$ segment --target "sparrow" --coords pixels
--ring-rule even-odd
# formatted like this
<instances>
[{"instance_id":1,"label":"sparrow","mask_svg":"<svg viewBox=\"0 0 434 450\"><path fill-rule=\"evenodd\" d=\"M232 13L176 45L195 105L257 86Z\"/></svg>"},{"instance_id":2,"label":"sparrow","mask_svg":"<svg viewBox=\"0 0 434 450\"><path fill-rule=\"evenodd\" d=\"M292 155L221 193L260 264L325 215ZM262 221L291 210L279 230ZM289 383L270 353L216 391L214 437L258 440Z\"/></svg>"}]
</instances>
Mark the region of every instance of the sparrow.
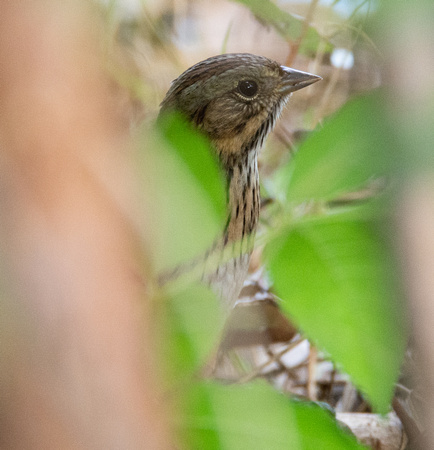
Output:
<instances>
[{"instance_id":1,"label":"sparrow","mask_svg":"<svg viewBox=\"0 0 434 450\"><path fill-rule=\"evenodd\" d=\"M322 79L316 75L286 67L266 57L245 53L233 53L211 57L192 66L173 81L161 105L160 117L170 111L176 111L208 138L217 157L227 182L227 222L221 234L202 260L204 268L202 279L211 287L228 309L233 307L246 277L260 210L260 194L257 156L266 138L273 129L284 107L293 93Z\"/></svg>"}]
</instances>

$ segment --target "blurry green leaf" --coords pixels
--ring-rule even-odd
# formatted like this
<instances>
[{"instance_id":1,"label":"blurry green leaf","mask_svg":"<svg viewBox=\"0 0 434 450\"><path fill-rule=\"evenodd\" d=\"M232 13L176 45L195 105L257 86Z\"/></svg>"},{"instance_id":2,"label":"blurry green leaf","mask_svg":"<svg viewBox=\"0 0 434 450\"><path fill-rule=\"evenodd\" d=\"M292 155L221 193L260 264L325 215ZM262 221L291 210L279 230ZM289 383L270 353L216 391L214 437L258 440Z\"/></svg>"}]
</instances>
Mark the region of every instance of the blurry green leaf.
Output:
<instances>
[{"instance_id":1,"label":"blurry green leaf","mask_svg":"<svg viewBox=\"0 0 434 450\"><path fill-rule=\"evenodd\" d=\"M271 26L283 37L288 40L295 41L300 37L304 25L303 21L286 12L279 8L276 4L269 0L233 0L248 7L253 14L259 19ZM315 28L310 25L299 49L299 53L305 53L314 54L318 48L321 38ZM324 51L328 51L332 48L330 44Z\"/></svg>"},{"instance_id":2,"label":"blurry green leaf","mask_svg":"<svg viewBox=\"0 0 434 450\"><path fill-rule=\"evenodd\" d=\"M178 116L170 115L159 121L159 130L151 130L143 139L143 149L140 156L146 175L143 188L146 193L147 234L153 236L150 240L150 249L153 255L153 262L158 272L171 268L183 262L187 262L205 251L219 235L224 226L226 206L226 195L223 177L208 141Z\"/></svg>"},{"instance_id":3,"label":"blurry green leaf","mask_svg":"<svg viewBox=\"0 0 434 450\"><path fill-rule=\"evenodd\" d=\"M171 290L159 302L160 313L158 315L161 321L160 332L160 353L164 367L163 373L169 385L181 381L187 376L192 375L195 370L199 369L217 346L223 326L223 316L220 305L211 291L202 285L191 285L181 290Z\"/></svg>"},{"instance_id":4,"label":"blurry green leaf","mask_svg":"<svg viewBox=\"0 0 434 450\"><path fill-rule=\"evenodd\" d=\"M379 90L369 96L353 100L346 105L330 120L325 124L323 128L311 134L307 140L301 145L294 157L277 175L281 189L285 192L289 201L299 202L312 199L321 200L331 200L340 194L360 188L368 181L375 177L383 175L389 170L387 166L387 148L391 138L382 118L381 111L377 104L382 98Z\"/></svg>"},{"instance_id":5,"label":"blurry green leaf","mask_svg":"<svg viewBox=\"0 0 434 450\"><path fill-rule=\"evenodd\" d=\"M281 306L312 340L329 352L334 360L340 364L358 386L365 392L376 409L383 413L387 411L397 377L405 346L406 336L402 307L395 295L392 261L373 221L353 213L331 215L294 224L268 245L266 253L271 274L278 294L284 301Z\"/></svg>"},{"instance_id":6,"label":"blurry green leaf","mask_svg":"<svg viewBox=\"0 0 434 450\"><path fill-rule=\"evenodd\" d=\"M174 114L170 114L163 117L159 123L163 134L177 154L188 167L195 180L206 193L212 201L211 203L214 208L216 214L222 217L226 209L224 186L221 172L218 167L217 158L213 156L214 152L210 147L209 141L199 132L191 127L180 115Z\"/></svg>"},{"instance_id":7,"label":"blurry green leaf","mask_svg":"<svg viewBox=\"0 0 434 450\"><path fill-rule=\"evenodd\" d=\"M236 449L275 450L285 449L292 450L320 450L324 449L337 450L359 450L366 448L356 443L355 439L340 428L328 412L315 405L291 401L270 386L261 383L241 386L222 386L210 383L196 385L186 392L181 405L181 420L179 430L183 444L181 448L185 449L230 450Z\"/></svg>"}]
</instances>

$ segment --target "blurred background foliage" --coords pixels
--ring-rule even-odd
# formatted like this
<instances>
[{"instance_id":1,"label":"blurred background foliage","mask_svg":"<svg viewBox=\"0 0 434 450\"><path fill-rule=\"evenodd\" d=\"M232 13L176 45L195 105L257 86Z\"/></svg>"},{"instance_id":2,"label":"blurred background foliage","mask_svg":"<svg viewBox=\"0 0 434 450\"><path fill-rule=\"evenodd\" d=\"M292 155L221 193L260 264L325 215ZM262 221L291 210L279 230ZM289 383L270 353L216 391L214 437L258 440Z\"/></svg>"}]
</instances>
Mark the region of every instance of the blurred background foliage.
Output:
<instances>
[{"instance_id":1,"label":"blurred background foliage","mask_svg":"<svg viewBox=\"0 0 434 450\"><path fill-rule=\"evenodd\" d=\"M224 189L222 177L203 140L178 120L156 127L159 105L172 80L194 63L221 52L252 52L322 76L323 81L295 94L259 157L263 206L251 272L276 294L281 311L322 352L321 360L333 361L331 375L337 367L361 391L363 410L388 413L407 342L407 328L397 265L392 249L394 205L401 186L395 175L408 176L408 168L432 159L431 138L424 133L429 107L408 136L401 115L395 122L390 112L389 74L386 66L388 46L381 38L381 27L393 27L404 2L364 0L304 1L238 0L208 0L135 1L107 0L101 4L110 31L106 44L113 78L126 89L125 107L129 108L132 131L137 137L138 163L143 172L143 188L154 194L147 201L147 232L155 276L200 256L211 244L224 219ZM317 395L291 388L275 379L269 385L256 382L240 386L223 387L215 382L199 382L196 377L216 347L222 331L223 319L213 295L185 278L156 293L156 308L165 332L160 336L163 372L175 398L175 422L182 448L328 449L361 448L320 405L295 401L294 393L317 401ZM417 148L409 159L408 148L417 141Z\"/></svg>"}]
</instances>

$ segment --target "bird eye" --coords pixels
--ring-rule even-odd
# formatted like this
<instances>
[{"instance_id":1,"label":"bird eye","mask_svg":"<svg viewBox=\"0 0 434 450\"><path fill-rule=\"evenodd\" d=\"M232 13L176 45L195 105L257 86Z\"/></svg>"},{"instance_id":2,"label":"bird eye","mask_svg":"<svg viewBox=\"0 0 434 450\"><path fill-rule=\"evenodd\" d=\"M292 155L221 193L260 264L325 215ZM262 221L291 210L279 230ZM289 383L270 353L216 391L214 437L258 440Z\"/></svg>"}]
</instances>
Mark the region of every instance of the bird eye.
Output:
<instances>
[{"instance_id":1,"label":"bird eye","mask_svg":"<svg viewBox=\"0 0 434 450\"><path fill-rule=\"evenodd\" d=\"M246 97L251 97L255 96L258 90L258 86L256 82L252 80L243 80L238 83L238 89L241 94Z\"/></svg>"}]
</instances>

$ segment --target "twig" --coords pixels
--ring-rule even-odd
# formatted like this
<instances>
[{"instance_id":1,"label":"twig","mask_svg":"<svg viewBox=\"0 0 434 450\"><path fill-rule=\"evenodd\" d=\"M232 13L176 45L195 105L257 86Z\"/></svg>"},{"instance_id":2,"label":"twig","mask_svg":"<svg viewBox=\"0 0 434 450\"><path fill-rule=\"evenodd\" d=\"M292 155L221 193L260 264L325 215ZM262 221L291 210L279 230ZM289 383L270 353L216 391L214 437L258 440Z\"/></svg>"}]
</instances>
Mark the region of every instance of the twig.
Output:
<instances>
[{"instance_id":1,"label":"twig","mask_svg":"<svg viewBox=\"0 0 434 450\"><path fill-rule=\"evenodd\" d=\"M302 42L306 36L316 7L318 3L318 0L312 0L309 6L309 8L305 17L300 35L294 44L290 44L290 51L285 63L287 66L291 67L294 61L294 60L298 53L300 46Z\"/></svg>"},{"instance_id":2,"label":"twig","mask_svg":"<svg viewBox=\"0 0 434 450\"><path fill-rule=\"evenodd\" d=\"M242 384L250 381L261 374L262 370L272 363L276 361L282 357L286 353L297 346L302 340L301 337L294 342L291 343L281 351L275 354L268 360L258 367L252 372L243 377L238 380L237 384Z\"/></svg>"},{"instance_id":3,"label":"twig","mask_svg":"<svg viewBox=\"0 0 434 450\"><path fill-rule=\"evenodd\" d=\"M308 361L308 373L307 392L308 398L313 401L317 401L316 388L316 369L318 352L315 347L311 347L309 356Z\"/></svg>"}]
</instances>

